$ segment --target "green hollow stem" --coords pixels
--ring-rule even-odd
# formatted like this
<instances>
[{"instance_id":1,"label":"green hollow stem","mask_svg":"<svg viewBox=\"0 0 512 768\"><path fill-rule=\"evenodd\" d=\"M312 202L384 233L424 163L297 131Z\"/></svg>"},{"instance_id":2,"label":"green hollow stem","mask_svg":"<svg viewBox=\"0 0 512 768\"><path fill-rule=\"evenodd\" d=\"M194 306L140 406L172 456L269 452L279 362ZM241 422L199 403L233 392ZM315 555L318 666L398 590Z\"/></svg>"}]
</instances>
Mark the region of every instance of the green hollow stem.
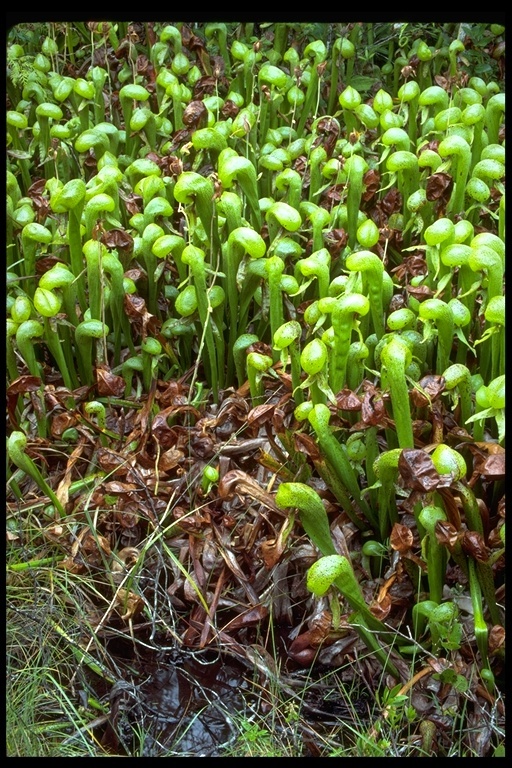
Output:
<instances>
[{"instance_id":1,"label":"green hollow stem","mask_svg":"<svg viewBox=\"0 0 512 768\"><path fill-rule=\"evenodd\" d=\"M354 523L362 530L366 525L357 512L361 511L370 525L377 528L377 521L373 512L366 501L362 496L355 471L344 448L333 434L329 424L331 413L328 407L324 404L315 404L308 414L308 419L315 432L320 447L325 458L338 478L352 498L354 502L345 510Z\"/></svg>"},{"instance_id":2,"label":"green hollow stem","mask_svg":"<svg viewBox=\"0 0 512 768\"><path fill-rule=\"evenodd\" d=\"M285 168L275 177L275 189L284 194L286 198L282 201L287 203L298 211L301 202L302 184L302 179L299 173L295 170L291 168Z\"/></svg>"},{"instance_id":3,"label":"green hollow stem","mask_svg":"<svg viewBox=\"0 0 512 768\"><path fill-rule=\"evenodd\" d=\"M408 198L419 188L419 170L418 157L412 152L403 150L395 152L388 157L386 164L387 170L397 174L399 190L402 196L402 205L404 236L404 243L407 247L410 243L410 231L405 231L411 215L411 213L407 205Z\"/></svg>"},{"instance_id":4,"label":"green hollow stem","mask_svg":"<svg viewBox=\"0 0 512 768\"><path fill-rule=\"evenodd\" d=\"M308 44L304 50L304 58L309 57L311 61L310 66L310 77L305 98L297 125L297 136L303 136L305 125L308 118L312 116L316 118L316 105L319 95L319 90L321 86L320 79L320 66L325 60L327 53L326 45L319 39Z\"/></svg>"},{"instance_id":5,"label":"green hollow stem","mask_svg":"<svg viewBox=\"0 0 512 768\"><path fill-rule=\"evenodd\" d=\"M108 328L102 321L95 319L85 320L78 324L75 330L75 340L79 373L81 379L84 384L91 385L94 383L94 372L92 356L93 344L93 340L105 340L109 332ZM97 355L94 364L100 358Z\"/></svg>"},{"instance_id":6,"label":"green hollow stem","mask_svg":"<svg viewBox=\"0 0 512 768\"><path fill-rule=\"evenodd\" d=\"M81 311L84 312L87 307L87 303L84 282L81 277L83 269L81 222L85 203L86 189L85 183L80 179L72 179L64 186L51 202L53 210L57 213L68 212L67 235L70 265L76 281L75 286L76 293ZM69 314L68 318L75 326L78 322L76 311Z\"/></svg>"},{"instance_id":7,"label":"green hollow stem","mask_svg":"<svg viewBox=\"0 0 512 768\"><path fill-rule=\"evenodd\" d=\"M21 235L21 240L23 255L23 268L26 279L24 282L27 295L33 296L35 289L36 255L40 246L47 245L53 241L53 233L46 227L36 222L32 222L25 225L22 230Z\"/></svg>"},{"instance_id":8,"label":"green hollow stem","mask_svg":"<svg viewBox=\"0 0 512 768\"><path fill-rule=\"evenodd\" d=\"M207 351L212 391L215 402L218 400L219 386L223 386L223 381L219 381L219 367L217 363L217 353L212 326L210 321L211 307L206 280L205 255L203 250L191 245L187 245L182 252L182 260L184 264L188 265L196 290L199 317L203 330L203 336Z\"/></svg>"},{"instance_id":9,"label":"green hollow stem","mask_svg":"<svg viewBox=\"0 0 512 768\"><path fill-rule=\"evenodd\" d=\"M173 234L164 234L154 241L151 249L154 255L159 259L163 259L172 256L169 260L178 273L179 282L182 283L186 281L187 277L187 268L181 260L181 256L186 244L184 238L179 235Z\"/></svg>"},{"instance_id":10,"label":"green hollow stem","mask_svg":"<svg viewBox=\"0 0 512 768\"><path fill-rule=\"evenodd\" d=\"M363 276L363 292L367 288L370 305L370 312L374 331L380 341L385 331L383 296L383 280L384 266L382 260L374 253L368 250L361 250L348 255L346 261L346 267L351 271L360 272Z\"/></svg>"},{"instance_id":11,"label":"green hollow stem","mask_svg":"<svg viewBox=\"0 0 512 768\"><path fill-rule=\"evenodd\" d=\"M357 293L350 293L341 295L334 303L332 310L332 324L334 331L334 340L331 357L330 376L330 385L335 394L342 390L345 385L347 364L353 329L356 315L366 315L370 309L370 303L367 297Z\"/></svg>"},{"instance_id":12,"label":"green hollow stem","mask_svg":"<svg viewBox=\"0 0 512 768\"><path fill-rule=\"evenodd\" d=\"M319 338L314 337L305 345L300 354L300 365L307 375L306 381L300 387L309 387L311 400L314 404L321 403L325 403L326 397L324 382L326 382L327 375L328 353L326 344Z\"/></svg>"},{"instance_id":13,"label":"green hollow stem","mask_svg":"<svg viewBox=\"0 0 512 768\"><path fill-rule=\"evenodd\" d=\"M391 402L397 437L400 448L414 448L414 439L408 389L405 372L412 359L411 349L398 335L392 335L381 351L381 361L384 368L385 378L390 390Z\"/></svg>"},{"instance_id":14,"label":"green hollow stem","mask_svg":"<svg viewBox=\"0 0 512 768\"><path fill-rule=\"evenodd\" d=\"M337 553L333 543L326 511L318 494L305 483L280 483L275 500L277 505L282 509L293 508L298 509L301 523L307 535L325 557L336 559L335 569L331 568L331 561L322 563L322 558L318 561L319 565L313 571L313 584L309 576L309 585L317 588L320 577L323 587L329 588L329 579L338 588L355 613L352 617L357 630L363 629L362 637L374 653L380 649L371 634L376 632L377 638L382 642L391 635L383 623L372 614L367 605L350 563ZM378 658L390 672L399 678L399 674L390 660L385 654L379 653ZM322 570L322 576L318 574L318 569Z\"/></svg>"},{"instance_id":15,"label":"green hollow stem","mask_svg":"<svg viewBox=\"0 0 512 768\"><path fill-rule=\"evenodd\" d=\"M271 256L265 260L265 269L267 276L269 291L269 316L271 337L273 338L276 331L284 323L281 281L284 269L284 261L278 256ZM277 362L279 358L279 350L272 349L273 362Z\"/></svg>"},{"instance_id":16,"label":"green hollow stem","mask_svg":"<svg viewBox=\"0 0 512 768\"><path fill-rule=\"evenodd\" d=\"M324 249L323 231L330 224L330 214L326 209L308 201L302 201L299 206L299 210L303 217L311 221L312 227L312 246L311 248L312 254Z\"/></svg>"},{"instance_id":17,"label":"green hollow stem","mask_svg":"<svg viewBox=\"0 0 512 768\"><path fill-rule=\"evenodd\" d=\"M295 265L295 272L301 274L303 277L311 279L316 278L317 282L317 290L314 294L319 298L328 296L329 292L330 276L331 256L328 250L322 247L318 250L313 251L310 256L297 261Z\"/></svg>"},{"instance_id":18,"label":"green hollow stem","mask_svg":"<svg viewBox=\"0 0 512 768\"><path fill-rule=\"evenodd\" d=\"M437 348L435 372L442 375L443 371L449 366L454 337L454 320L451 307L445 302L439 299L428 299L419 304L419 318L424 321L431 321L437 326Z\"/></svg>"},{"instance_id":19,"label":"green hollow stem","mask_svg":"<svg viewBox=\"0 0 512 768\"><path fill-rule=\"evenodd\" d=\"M254 407L261 404L264 398L265 393L263 379L263 374L272 367L273 361L271 357L257 352L249 352L246 357L247 375L250 390L252 405Z\"/></svg>"},{"instance_id":20,"label":"green hollow stem","mask_svg":"<svg viewBox=\"0 0 512 768\"><path fill-rule=\"evenodd\" d=\"M84 405L84 411L89 416L95 416L98 428L100 429L100 441L102 446L105 447L108 445L108 436L102 432L106 427L106 413L104 404L97 401L90 401Z\"/></svg>"},{"instance_id":21,"label":"green hollow stem","mask_svg":"<svg viewBox=\"0 0 512 768\"><path fill-rule=\"evenodd\" d=\"M476 562L471 558L468 558L468 570L470 594L473 612L474 630L476 643L480 654L482 663L485 668L489 670L488 647L488 629L485 620L482 599L482 591L480 581L480 576L477 572Z\"/></svg>"},{"instance_id":22,"label":"green hollow stem","mask_svg":"<svg viewBox=\"0 0 512 768\"><path fill-rule=\"evenodd\" d=\"M247 333L239 336L236 340L233 346L232 351L235 367L236 375L239 388L243 385L246 380L246 372L247 368L246 364L247 348L259 341L259 337L254 334Z\"/></svg>"},{"instance_id":23,"label":"green hollow stem","mask_svg":"<svg viewBox=\"0 0 512 768\"><path fill-rule=\"evenodd\" d=\"M174 187L174 196L177 201L185 205L195 204L196 209L211 247L210 267L214 270L217 266L217 259L220 255L220 244L218 231L217 210L214 203L214 191L212 181L193 171L184 171L179 176Z\"/></svg>"},{"instance_id":24,"label":"green hollow stem","mask_svg":"<svg viewBox=\"0 0 512 768\"><path fill-rule=\"evenodd\" d=\"M234 150L229 147L219 153L218 164L218 174L224 188L229 190L237 180L243 191L250 209L251 215L251 223L259 234L262 224L257 184L256 169L252 162L246 158L240 155Z\"/></svg>"},{"instance_id":25,"label":"green hollow stem","mask_svg":"<svg viewBox=\"0 0 512 768\"><path fill-rule=\"evenodd\" d=\"M301 404L304 400L303 392L300 387L301 381L300 346L300 340L302 333L301 324L294 320L290 320L279 327L273 335L273 345L279 352L283 368L285 367L289 356L291 370L292 392L296 405Z\"/></svg>"},{"instance_id":26,"label":"green hollow stem","mask_svg":"<svg viewBox=\"0 0 512 768\"><path fill-rule=\"evenodd\" d=\"M18 326L16 332L16 344L19 352L23 358L31 375L43 379L42 369L36 357L34 346L33 339L42 337L44 334L44 327L37 319L27 319Z\"/></svg>"},{"instance_id":27,"label":"green hollow stem","mask_svg":"<svg viewBox=\"0 0 512 768\"><path fill-rule=\"evenodd\" d=\"M157 377L158 364L162 351L162 346L158 340L147 336L141 343L142 363L142 374L144 390L147 394L151 391L152 383Z\"/></svg>"},{"instance_id":28,"label":"green hollow stem","mask_svg":"<svg viewBox=\"0 0 512 768\"><path fill-rule=\"evenodd\" d=\"M345 160L344 171L346 172L348 184L347 201L346 200L347 210L348 246L352 251L356 246L359 211L363 189L363 178L369 166L364 158L357 154L353 154Z\"/></svg>"},{"instance_id":29,"label":"green hollow stem","mask_svg":"<svg viewBox=\"0 0 512 768\"><path fill-rule=\"evenodd\" d=\"M459 423L464 427L467 421L473 414L472 389L472 382L470 370L464 365L455 363L446 368L442 375L445 381L445 390L449 391L457 390L460 406L460 416Z\"/></svg>"},{"instance_id":30,"label":"green hollow stem","mask_svg":"<svg viewBox=\"0 0 512 768\"><path fill-rule=\"evenodd\" d=\"M454 188L447 207L447 214L460 214L464 209L464 198L467 180L469 173L471 161L471 149L467 141L459 135L450 135L441 141L438 147L438 152L442 158L451 158L451 162L453 169Z\"/></svg>"},{"instance_id":31,"label":"green hollow stem","mask_svg":"<svg viewBox=\"0 0 512 768\"><path fill-rule=\"evenodd\" d=\"M375 508L378 510L378 516L380 540L384 542L391 532L393 526L398 520L398 512L396 502L396 493L395 484L398 474L398 463L402 450L401 448L394 448L386 451L375 458L372 465L373 473L378 484L377 493L377 499Z\"/></svg>"},{"instance_id":32,"label":"green hollow stem","mask_svg":"<svg viewBox=\"0 0 512 768\"><path fill-rule=\"evenodd\" d=\"M438 522L446 521L447 517L445 512L442 508L435 506L429 505L422 508L419 514L419 520L427 533L423 540L422 547L426 551L427 573L429 588L429 599L441 605L443 597L443 589L445 581L447 561L448 560L446 547L440 544L435 533L435 527Z\"/></svg>"},{"instance_id":33,"label":"green hollow stem","mask_svg":"<svg viewBox=\"0 0 512 768\"><path fill-rule=\"evenodd\" d=\"M475 564L479 589L481 588L491 620L494 625L502 625L502 620L496 600L496 592L494 584L494 577L492 567L488 562L479 560L474 561L472 557L468 557L468 564ZM468 530L477 532L484 537L484 531L482 519L476 496L468 485L461 479L453 482L453 490L460 497L462 504Z\"/></svg>"},{"instance_id":34,"label":"green hollow stem","mask_svg":"<svg viewBox=\"0 0 512 768\"><path fill-rule=\"evenodd\" d=\"M150 223L144 228L141 239L141 251L144 261L146 269L148 284L148 308L150 312L156 316L160 314L158 306L158 286L157 263L157 257L153 249L154 243L164 235L164 231L161 226L155 223Z\"/></svg>"},{"instance_id":35,"label":"green hollow stem","mask_svg":"<svg viewBox=\"0 0 512 768\"><path fill-rule=\"evenodd\" d=\"M43 477L35 463L26 453L27 439L24 433L18 431L14 431L8 436L7 447L8 458L20 469L34 481L42 492L49 498L61 518L66 516L65 509L54 492Z\"/></svg>"},{"instance_id":36,"label":"green hollow stem","mask_svg":"<svg viewBox=\"0 0 512 768\"><path fill-rule=\"evenodd\" d=\"M231 383L235 370L234 347L236 340L240 335L239 314L239 292L237 282L238 269L244 255L248 254L250 258L262 258L267 248L262 237L253 229L249 227L238 227L230 233L227 243L222 250L222 265L226 281L226 288L227 304L229 315L228 359L227 364L226 381Z\"/></svg>"},{"instance_id":37,"label":"green hollow stem","mask_svg":"<svg viewBox=\"0 0 512 768\"><path fill-rule=\"evenodd\" d=\"M242 226L242 200L238 195L225 189L217 202L217 207L219 214L225 218L225 225L227 229L228 237L233 231Z\"/></svg>"},{"instance_id":38,"label":"green hollow stem","mask_svg":"<svg viewBox=\"0 0 512 768\"><path fill-rule=\"evenodd\" d=\"M143 361L141 356L129 357L122 365L122 376L125 382L125 388L124 395L125 399L129 398L131 394L132 388L133 376L135 372L142 372L143 368Z\"/></svg>"}]
</instances>

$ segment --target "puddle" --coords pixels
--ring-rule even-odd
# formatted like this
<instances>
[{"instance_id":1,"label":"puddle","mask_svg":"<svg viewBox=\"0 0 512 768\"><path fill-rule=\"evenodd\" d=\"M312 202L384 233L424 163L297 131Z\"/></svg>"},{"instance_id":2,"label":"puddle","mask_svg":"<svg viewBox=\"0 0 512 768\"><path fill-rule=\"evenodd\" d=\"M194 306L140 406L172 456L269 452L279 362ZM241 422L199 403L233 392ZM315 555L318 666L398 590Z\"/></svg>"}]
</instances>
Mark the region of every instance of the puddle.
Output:
<instances>
[{"instance_id":1,"label":"puddle","mask_svg":"<svg viewBox=\"0 0 512 768\"><path fill-rule=\"evenodd\" d=\"M151 663L141 662L138 676L131 681L121 680L113 686L110 692L110 718L102 742L111 752L128 756L157 757L163 756L192 757L212 757L225 756L226 749L234 745L241 726L233 721L235 715L250 719L256 710L273 707L270 694L266 705L265 683L260 676L261 685L253 680L258 677L258 670L249 663L244 664L231 656L212 658L206 655L179 651ZM339 698L339 686L327 675L315 683L292 673L281 678L283 698L296 703L302 712L298 729L302 734L301 742L308 756L316 756L313 742L321 739L322 723L331 731L334 724L349 718L346 705Z\"/></svg>"},{"instance_id":2,"label":"puddle","mask_svg":"<svg viewBox=\"0 0 512 768\"><path fill-rule=\"evenodd\" d=\"M166 756L194 757L219 756L236 739L237 733L232 719L233 713L243 713L246 706L245 694L249 693L250 683L247 677L247 667L234 661L200 659L190 655L181 654L167 660L144 665L138 682L118 681L110 691L110 723L104 738L104 743L128 755L145 757Z\"/></svg>"}]
</instances>

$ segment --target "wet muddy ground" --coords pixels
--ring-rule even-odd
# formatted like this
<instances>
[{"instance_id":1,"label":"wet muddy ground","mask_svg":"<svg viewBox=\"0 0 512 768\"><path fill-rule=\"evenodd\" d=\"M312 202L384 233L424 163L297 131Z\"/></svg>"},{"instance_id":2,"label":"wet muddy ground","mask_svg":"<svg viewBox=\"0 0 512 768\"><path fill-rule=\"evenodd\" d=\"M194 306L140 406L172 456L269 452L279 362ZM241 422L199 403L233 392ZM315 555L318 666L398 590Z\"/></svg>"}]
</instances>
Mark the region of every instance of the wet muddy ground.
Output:
<instances>
[{"instance_id":1,"label":"wet muddy ground","mask_svg":"<svg viewBox=\"0 0 512 768\"><path fill-rule=\"evenodd\" d=\"M240 732L240 718L250 722L269 713L279 697L279 707L284 712L294 710L296 715L290 727L289 741L297 742L297 756L318 756L326 742L325 732L332 734L356 713L364 720L366 705L364 697L359 701L347 701L333 672L326 671L314 681L302 670L276 675L267 665L264 650L255 646L242 661L231 654L191 653L182 651L161 656L149 662L132 663L130 679L119 680L111 688L108 694L110 713L101 742L112 754L150 757L165 756L196 757L221 756L233 748ZM279 727L286 729L286 722Z\"/></svg>"}]
</instances>

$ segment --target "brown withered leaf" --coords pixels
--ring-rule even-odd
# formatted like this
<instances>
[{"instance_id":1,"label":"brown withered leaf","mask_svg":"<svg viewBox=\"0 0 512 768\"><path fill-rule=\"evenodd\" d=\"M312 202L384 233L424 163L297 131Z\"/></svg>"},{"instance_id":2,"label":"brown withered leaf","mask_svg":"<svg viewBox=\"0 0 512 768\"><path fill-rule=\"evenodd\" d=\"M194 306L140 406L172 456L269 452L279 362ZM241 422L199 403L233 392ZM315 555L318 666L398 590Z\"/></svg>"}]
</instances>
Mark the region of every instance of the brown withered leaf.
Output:
<instances>
[{"instance_id":1,"label":"brown withered leaf","mask_svg":"<svg viewBox=\"0 0 512 768\"><path fill-rule=\"evenodd\" d=\"M199 415L196 409L192 406L173 405L158 412L154 417L151 426L151 433L161 448L165 450L176 444L176 431L174 427L169 426L168 419L173 416L179 413L190 413L195 416Z\"/></svg>"},{"instance_id":2,"label":"brown withered leaf","mask_svg":"<svg viewBox=\"0 0 512 768\"><path fill-rule=\"evenodd\" d=\"M130 320L133 324L137 334L144 338L147 336L154 336L157 332L160 326L160 320L147 311L145 300L141 297L135 294L124 294L124 310Z\"/></svg>"},{"instance_id":3,"label":"brown withered leaf","mask_svg":"<svg viewBox=\"0 0 512 768\"><path fill-rule=\"evenodd\" d=\"M317 461L321 458L321 454L318 445L312 436L302 432L296 432L293 434L294 446L297 451L311 458L313 462Z\"/></svg>"},{"instance_id":4,"label":"brown withered leaf","mask_svg":"<svg viewBox=\"0 0 512 768\"><path fill-rule=\"evenodd\" d=\"M139 489L137 485L133 483L125 483L117 481L109 481L103 485L105 491L110 494L131 494Z\"/></svg>"},{"instance_id":5,"label":"brown withered leaf","mask_svg":"<svg viewBox=\"0 0 512 768\"><path fill-rule=\"evenodd\" d=\"M158 463L158 469L162 472L167 472L179 465L182 460L184 456L182 451L173 447L161 454L160 459Z\"/></svg>"},{"instance_id":6,"label":"brown withered leaf","mask_svg":"<svg viewBox=\"0 0 512 768\"><path fill-rule=\"evenodd\" d=\"M488 561L489 557L489 550L486 545L482 534L476 531L464 531L461 541L462 547L466 554L476 560L484 563Z\"/></svg>"},{"instance_id":7,"label":"brown withered leaf","mask_svg":"<svg viewBox=\"0 0 512 768\"><path fill-rule=\"evenodd\" d=\"M428 374L417 382L418 387L413 387L411 393L411 399L414 405L418 407L427 407L441 395L445 388L445 380L443 376L435 374Z\"/></svg>"},{"instance_id":8,"label":"brown withered leaf","mask_svg":"<svg viewBox=\"0 0 512 768\"><path fill-rule=\"evenodd\" d=\"M247 425L261 427L272 418L275 406L274 404L270 403L268 404L263 404L255 407L250 410L247 416Z\"/></svg>"},{"instance_id":9,"label":"brown withered leaf","mask_svg":"<svg viewBox=\"0 0 512 768\"><path fill-rule=\"evenodd\" d=\"M189 102L183 111L182 120L186 126L195 130L205 126L207 121L208 111L203 101L198 100L194 100Z\"/></svg>"},{"instance_id":10,"label":"brown withered leaf","mask_svg":"<svg viewBox=\"0 0 512 768\"><path fill-rule=\"evenodd\" d=\"M39 377L28 375L23 375L11 382L7 389L7 396L17 396L20 394L25 394L26 392L35 391L41 387L41 380Z\"/></svg>"},{"instance_id":11,"label":"brown withered leaf","mask_svg":"<svg viewBox=\"0 0 512 768\"><path fill-rule=\"evenodd\" d=\"M362 196L362 199L367 202L374 198L381 186L381 174L375 169L369 169L364 175L363 179L364 189Z\"/></svg>"},{"instance_id":12,"label":"brown withered leaf","mask_svg":"<svg viewBox=\"0 0 512 768\"><path fill-rule=\"evenodd\" d=\"M419 301L432 297L435 292L426 285L412 286L414 285L407 284L405 287L408 294Z\"/></svg>"},{"instance_id":13,"label":"brown withered leaf","mask_svg":"<svg viewBox=\"0 0 512 768\"><path fill-rule=\"evenodd\" d=\"M402 197L400 193L396 187L391 187L386 193L386 194L379 203L379 207L381 207L385 214L389 217L395 212L401 210L402 204Z\"/></svg>"},{"instance_id":14,"label":"brown withered leaf","mask_svg":"<svg viewBox=\"0 0 512 768\"><path fill-rule=\"evenodd\" d=\"M430 456L426 451L419 449L404 449L400 454L398 462L398 469L403 480L405 487L417 492L430 492L437 488L446 487L451 484L451 475L440 475L437 471Z\"/></svg>"},{"instance_id":15,"label":"brown withered leaf","mask_svg":"<svg viewBox=\"0 0 512 768\"><path fill-rule=\"evenodd\" d=\"M399 523L395 523L390 534L390 544L392 548L402 554L403 554L409 551L413 545L414 541L413 533L409 527Z\"/></svg>"},{"instance_id":16,"label":"brown withered leaf","mask_svg":"<svg viewBox=\"0 0 512 768\"><path fill-rule=\"evenodd\" d=\"M142 598L131 591L120 587L116 593L114 607L123 621L129 621L136 617L142 610L144 606L144 602Z\"/></svg>"},{"instance_id":17,"label":"brown withered leaf","mask_svg":"<svg viewBox=\"0 0 512 768\"><path fill-rule=\"evenodd\" d=\"M108 473L115 473L117 477L126 475L129 468L127 459L114 451L100 446L97 451L97 460L102 470Z\"/></svg>"},{"instance_id":18,"label":"brown withered leaf","mask_svg":"<svg viewBox=\"0 0 512 768\"><path fill-rule=\"evenodd\" d=\"M257 625L262 621L267 618L269 612L266 606L259 604L244 611L229 622L224 628L224 630L228 629L231 631Z\"/></svg>"},{"instance_id":19,"label":"brown withered leaf","mask_svg":"<svg viewBox=\"0 0 512 768\"><path fill-rule=\"evenodd\" d=\"M245 494L257 500L264 506L275 512L281 517L286 517L285 513L277 507L271 494L263 490L256 481L248 474L240 470L231 470L224 475L221 479L218 486L218 493L221 499L230 499L236 491L237 494Z\"/></svg>"},{"instance_id":20,"label":"brown withered leaf","mask_svg":"<svg viewBox=\"0 0 512 768\"><path fill-rule=\"evenodd\" d=\"M133 193L129 193L123 192L120 188L119 194L123 201L126 207L128 213L132 216L136 214L141 212L142 204L142 197Z\"/></svg>"},{"instance_id":21,"label":"brown withered leaf","mask_svg":"<svg viewBox=\"0 0 512 768\"><path fill-rule=\"evenodd\" d=\"M477 442L479 443L467 444L474 456L473 467L473 476L477 479L482 476L490 480L502 480L505 476L505 449L496 443Z\"/></svg>"},{"instance_id":22,"label":"brown withered leaf","mask_svg":"<svg viewBox=\"0 0 512 768\"><path fill-rule=\"evenodd\" d=\"M59 438L66 429L73 427L77 424L77 419L71 412L62 412L54 415L51 420L51 431L52 437Z\"/></svg>"},{"instance_id":23,"label":"brown withered leaf","mask_svg":"<svg viewBox=\"0 0 512 768\"><path fill-rule=\"evenodd\" d=\"M369 426L377 426L382 425L383 421L387 416L385 406L385 402L382 396L371 383L365 381L363 385L365 389L361 406L361 415L363 423Z\"/></svg>"},{"instance_id":24,"label":"brown withered leaf","mask_svg":"<svg viewBox=\"0 0 512 768\"><path fill-rule=\"evenodd\" d=\"M382 598L377 601L372 602L369 607L371 612L374 616L382 621L386 619L390 612L392 605L392 600L390 594L384 594Z\"/></svg>"},{"instance_id":25,"label":"brown withered leaf","mask_svg":"<svg viewBox=\"0 0 512 768\"><path fill-rule=\"evenodd\" d=\"M428 177L426 185L426 197L428 201L437 201L441 199L447 202L450 197L453 186L453 180L451 176L445 173L439 172L440 173L435 173Z\"/></svg>"},{"instance_id":26,"label":"brown withered leaf","mask_svg":"<svg viewBox=\"0 0 512 768\"><path fill-rule=\"evenodd\" d=\"M489 654L493 655L498 651L504 647L505 641L505 628L499 625L494 625L491 629L489 633L488 642L488 648Z\"/></svg>"},{"instance_id":27,"label":"brown withered leaf","mask_svg":"<svg viewBox=\"0 0 512 768\"><path fill-rule=\"evenodd\" d=\"M352 411L352 412L361 410L362 406L361 399L351 390L345 388L336 394L336 402L337 408L341 410Z\"/></svg>"},{"instance_id":28,"label":"brown withered leaf","mask_svg":"<svg viewBox=\"0 0 512 768\"><path fill-rule=\"evenodd\" d=\"M451 550L456 544L462 534L459 534L457 530L453 524L447 521L438 521L435 525L435 535L439 543Z\"/></svg>"},{"instance_id":29,"label":"brown withered leaf","mask_svg":"<svg viewBox=\"0 0 512 768\"><path fill-rule=\"evenodd\" d=\"M73 573L81 573L87 565L98 566L102 565L104 556L110 556L111 551L109 543L106 538L95 531L93 532L89 526L85 526L74 539L69 557L62 561L59 566Z\"/></svg>"},{"instance_id":30,"label":"brown withered leaf","mask_svg":"<svg viewBox=\"0 0 512 768\"><path fill-rule=\"evenodd\" d=\"M82 454L85 447L85 438L81 437L79 441L73 450L71 456L67 459L66 471L55 492L57 497L61 503L64 508L69 501L69 490L72 480L72 471L74 466Z\"/></svg>"},{"instance_id":31,"label":"brown withered leaf","mask_svg":"<svg viewBox=\"0 0 512 768\"><path fill-rule=\"evenodd\" d=\"M286 547L289 536L293 528L294 517L290 514L290 518L283 523L276 539L269 539L261 543L260 548L261 555L266 568L270 569L270 568L274 567L279 560Z\"/></svg>"},{"instance_id":32,"label":"brown withered leaf","mask_svg":"<svg viewBox=\"0 0 512 768\"><path fill-rule=\"evenodd\" d=\"M101 241L107 248L120 250L124 254L128 254L132 252L134 243L133 237L126 230L118 228L106 230L102 233Z\"/></svg>"},{"instance_id":33,"label":"brown withered leaf","mask_svg":"<svg viewBox=\"0 0 512 768\"><path fill-rule=\"evenodd\" d=\"M112 373L109 367L105 364L97 364L96 368L97 388L98 394L101 396L110 397L120 397L124 394L125 388L125 382L122 377Z\"/></svg>"},{"instance_id":34,"label":"brown withered leaf","mask_svg":"<svg viewBox=\"0 0 512 768\"><path fill-rule=\"evenodd\" d=\"M336 228L338 229L329 230L324 238L324 242L330 253L332 258L336 258L346 246L348 241L348 233L342 228Z\"/></svg>"},{"instance_id":35,"label":"brown withered leaf","mask_svg":"<svg viewBox=\"0 0 512 768\"><path fill-rule=\"evenodd\" d=\"M11 424L18 430L18 424L16 416L16 409L19 395L38 390L41 386L41 378L29 375L22 375L8 386L7 391L7 410Z\"/></svg>"}]
</instances>

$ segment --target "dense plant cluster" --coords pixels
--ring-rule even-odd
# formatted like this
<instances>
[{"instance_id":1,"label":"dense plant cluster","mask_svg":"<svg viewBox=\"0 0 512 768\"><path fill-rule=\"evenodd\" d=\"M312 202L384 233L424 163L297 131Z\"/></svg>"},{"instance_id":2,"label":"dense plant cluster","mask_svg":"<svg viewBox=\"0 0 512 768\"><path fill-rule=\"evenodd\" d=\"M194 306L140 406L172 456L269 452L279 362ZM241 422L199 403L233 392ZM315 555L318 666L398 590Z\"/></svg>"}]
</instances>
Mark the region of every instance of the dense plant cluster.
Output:
<instances>
[{"instance_id":1,"label":"dense plant cluster","mask_svg":"<svg viewBox=\"0 0 512 768\"><path fill-rule=\"evenodd\" d=\"M175 615L171 636L187 648L254 643L253 628L289 624L288 657L305 666L349 633L375 675L400 695L429 674L435 676L440 709L450 690L475 686L485 706L493 708L501 695L504 670L505 232L504 27L494 24L92 23L21 25L10 30L7 51L7 371L8 537L12 551L28 551L26 522L37 516L40 563L94 579L96 607L115 628L127 623L136 644L137 621L153 623L152 644L164 634L163 605ZM432 731L421 729L425 751L432 745ZM442 742L440 712L430 722Z\"/></svg>"}]
</instances>

